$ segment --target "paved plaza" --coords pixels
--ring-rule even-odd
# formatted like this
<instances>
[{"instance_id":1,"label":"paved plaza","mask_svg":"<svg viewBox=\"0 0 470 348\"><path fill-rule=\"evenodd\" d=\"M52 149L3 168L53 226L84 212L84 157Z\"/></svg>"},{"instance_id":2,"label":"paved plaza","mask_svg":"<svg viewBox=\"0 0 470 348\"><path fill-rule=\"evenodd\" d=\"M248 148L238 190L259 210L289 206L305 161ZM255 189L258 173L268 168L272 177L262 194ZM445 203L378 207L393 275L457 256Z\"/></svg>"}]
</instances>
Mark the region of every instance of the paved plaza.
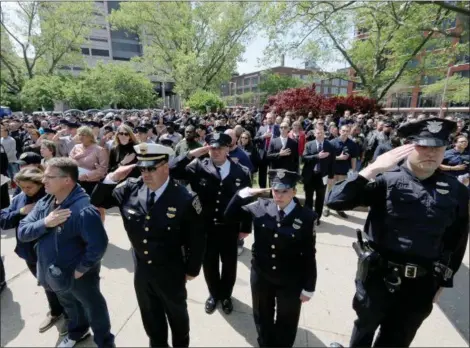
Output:
<instances>
[{"instance_id":1,"label":"paved plaza","mask_svg":"<svg viewBox=\"0 0 470 348\"><path fill-rule=\"evenodd\" d=\"M356 256L351 246L355 238L355 229L363 226L366 212L351 212L348 220L339 219L334 213L324 220L317 232L317 253L318 279L316 291L312 300L303 306L295 345L302 347L325 347L335 340L347 346L355 314L351 307L354 290L354 279L356 268ZM37 328L47 312L47 304L43 289L39 287L23 261L14 253L15 239L14 230L8 230L1 233L1 253L6 269L8 285L1 295L1 347L52 347L59 341L57 327L40 335ZM208 295L202 272L199 277L188 284L188 302L191 325L191 346L246 347L257 346L255 329L252 316L249 276L252 236L245 243L246 248L238 263L238 276L233 296L234 312L230 315L225 315L220 308L210 316L204 313L204 303ZM109 246L102 262L101 281L102 290L107 301L112 323L112 331L116 336L116 346L121 347L139 347L148 346L148 340L143 328L133 286L133 263L128 238L123 228L120 214L114 209L108 211L105 225L109 238ZM468 347L469 331L469 254L467 249L464 264L455 279L455 288L444 291L439 302L423 325L413 343L417 347ZM78 346L95 346L90 337Z\"/></svg>"}]
</instances>

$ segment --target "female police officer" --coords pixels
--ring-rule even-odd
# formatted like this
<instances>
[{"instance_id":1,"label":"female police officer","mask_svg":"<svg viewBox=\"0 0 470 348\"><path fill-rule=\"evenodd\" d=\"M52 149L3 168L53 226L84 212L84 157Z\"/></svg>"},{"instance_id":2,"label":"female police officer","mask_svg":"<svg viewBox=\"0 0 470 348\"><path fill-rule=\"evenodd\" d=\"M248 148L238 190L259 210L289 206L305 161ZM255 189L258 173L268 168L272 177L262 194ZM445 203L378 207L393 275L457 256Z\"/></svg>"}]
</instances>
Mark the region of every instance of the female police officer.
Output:
<instances>
[{"instance_id":1,"label":"female police officer","mask_svg":"<svg viewBox=\"0 0 470 348\"><path fill-rule=\"evenodd\" d=\"M352 303L357 315L350 343L351 347L371 347L376 329L381 325L374 346L390 346L405 347L410 345L419 327L432 311L433 304L443 287L453 287L453 277L459 268L463 258L468 238L468 191L457 179L438 170L443 158L449 137L456 127L455 122L437 118L433 118L405 124L398 129L398 135L408 140L409 144L398 147L380 156L358 174L334 186L326 204L333 210L351 210L358 206L370 206L365 228L368 241L362 244L356 279L356 293Z\"/></svg>"},{"instance_id":2,"label":"female police officer","mask_svg":"<svg viewBox=\"0 0 470 348\"><path fill-rule=\"evenodd\" d=\"M315 237L314 224L318 215L309 208L302 207L295 196L296 192L295 187L301 176L296 173L280 169L270 171L269 175L272 188L273 199L255 198L259 194L267 190L246 188L241 190L236 194L227 207L225 214L227 220L240 221L247 216L253 217L255 240L252 250L253 256L251 272L251 285L254 321L258 332L258 342L261 347L293 347L296 335L301 307L301 303L309 300L314 293L316 282Z\"/></svg>"}]
</instances>

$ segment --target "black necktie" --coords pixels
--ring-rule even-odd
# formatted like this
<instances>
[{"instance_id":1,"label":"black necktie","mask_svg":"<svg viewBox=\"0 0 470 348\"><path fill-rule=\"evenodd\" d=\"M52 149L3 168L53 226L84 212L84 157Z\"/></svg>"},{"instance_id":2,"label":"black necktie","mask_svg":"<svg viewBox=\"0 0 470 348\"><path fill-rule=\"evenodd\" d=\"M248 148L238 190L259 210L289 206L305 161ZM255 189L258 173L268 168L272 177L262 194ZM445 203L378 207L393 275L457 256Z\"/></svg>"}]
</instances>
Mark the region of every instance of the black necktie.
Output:
<instances>
[{"instance_id":1,"label":"black necktie","mask_svg":"<svg viewBox=\"0 0 470 348\"><path fill-rule=\"evenodd\" d=\"M147 204L147 210L150 211L150 210L155 203L155 192L151 192L150 195L149 200Z\"/></svg>"},{"instance_id":2,"label":"black necktie","mask_svg":"<svg viewBox=\"0 0 470 348\"><path fill-rule=\"evenodd\" d=\"M222 181L221 168L217 166L215 167L220 178Z\"/></svg>"},{"instance_id":3,"label":"black necktie","mask_svg":"<svg viewBox=\"0 0 470 348\"><path fill-rule=\"evenodd\" d=\"M320 172L320 159L318 159L318 161L314 168L314 172ZM318 153L319 153L323 150L322 145L323 144L319 142L318 145Z\"/></svg>"},{"instance_id":4,"label":"black necktie","mask_svg":"<svg viewBox=\"0 0 470 348\"><path fill-rule=\"evenodd\" d=\"M279 213L280 220L283 220L285 216L285 214L284 210L280 210Z\"/></svg>"}]
</instances>

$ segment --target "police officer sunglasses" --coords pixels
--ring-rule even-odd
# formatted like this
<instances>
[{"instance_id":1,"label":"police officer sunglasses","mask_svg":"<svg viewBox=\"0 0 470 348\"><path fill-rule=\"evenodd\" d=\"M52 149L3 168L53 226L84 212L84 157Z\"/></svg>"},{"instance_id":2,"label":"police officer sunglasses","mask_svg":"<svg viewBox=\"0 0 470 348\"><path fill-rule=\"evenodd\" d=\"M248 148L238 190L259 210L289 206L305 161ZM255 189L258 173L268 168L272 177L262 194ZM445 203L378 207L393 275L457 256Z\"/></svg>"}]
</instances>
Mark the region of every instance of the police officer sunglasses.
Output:
<instances>
[{"instance_id":1,"label":"police officer sunglasses","mask_svg":"<svg viewBox=\"0 0 470 348\"><path fill-rule=\"evenodd\" d=\"M141 173L148 172L154 172L160 167L167 162L163 162L163 163L153 167L137 167Z\"/></svg>"}]
</instances>

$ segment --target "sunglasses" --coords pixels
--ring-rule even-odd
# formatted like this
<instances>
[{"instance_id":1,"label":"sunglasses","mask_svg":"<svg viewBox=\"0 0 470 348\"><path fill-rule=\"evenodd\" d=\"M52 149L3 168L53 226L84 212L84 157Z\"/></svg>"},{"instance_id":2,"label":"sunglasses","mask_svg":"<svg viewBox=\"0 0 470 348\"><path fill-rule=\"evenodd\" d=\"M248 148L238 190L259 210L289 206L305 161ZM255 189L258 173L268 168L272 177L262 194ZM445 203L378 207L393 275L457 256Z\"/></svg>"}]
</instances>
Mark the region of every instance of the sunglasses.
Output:
<instances>
[{"instance_id":1,"label":"sunglasses","mask_svg":"<svg viewBox=\"0 0 470 348\"><path fill-rule=\"evenodd\" d=\"M118 135L125 136L131 136L127 133L123 132L119 132Z\"/></svg>"},{"instance_id":2,"label":"sunglasses","mask_svg":"<svg viewBox=\"0 0 470 348\"><path fill-rule=\"evenodd\" d=\"M141 173L148 172L154 172L160 167L166 163L167 162L164 162L156 166L152 167L137 167Z\"/></svg>"}]
</instances>

